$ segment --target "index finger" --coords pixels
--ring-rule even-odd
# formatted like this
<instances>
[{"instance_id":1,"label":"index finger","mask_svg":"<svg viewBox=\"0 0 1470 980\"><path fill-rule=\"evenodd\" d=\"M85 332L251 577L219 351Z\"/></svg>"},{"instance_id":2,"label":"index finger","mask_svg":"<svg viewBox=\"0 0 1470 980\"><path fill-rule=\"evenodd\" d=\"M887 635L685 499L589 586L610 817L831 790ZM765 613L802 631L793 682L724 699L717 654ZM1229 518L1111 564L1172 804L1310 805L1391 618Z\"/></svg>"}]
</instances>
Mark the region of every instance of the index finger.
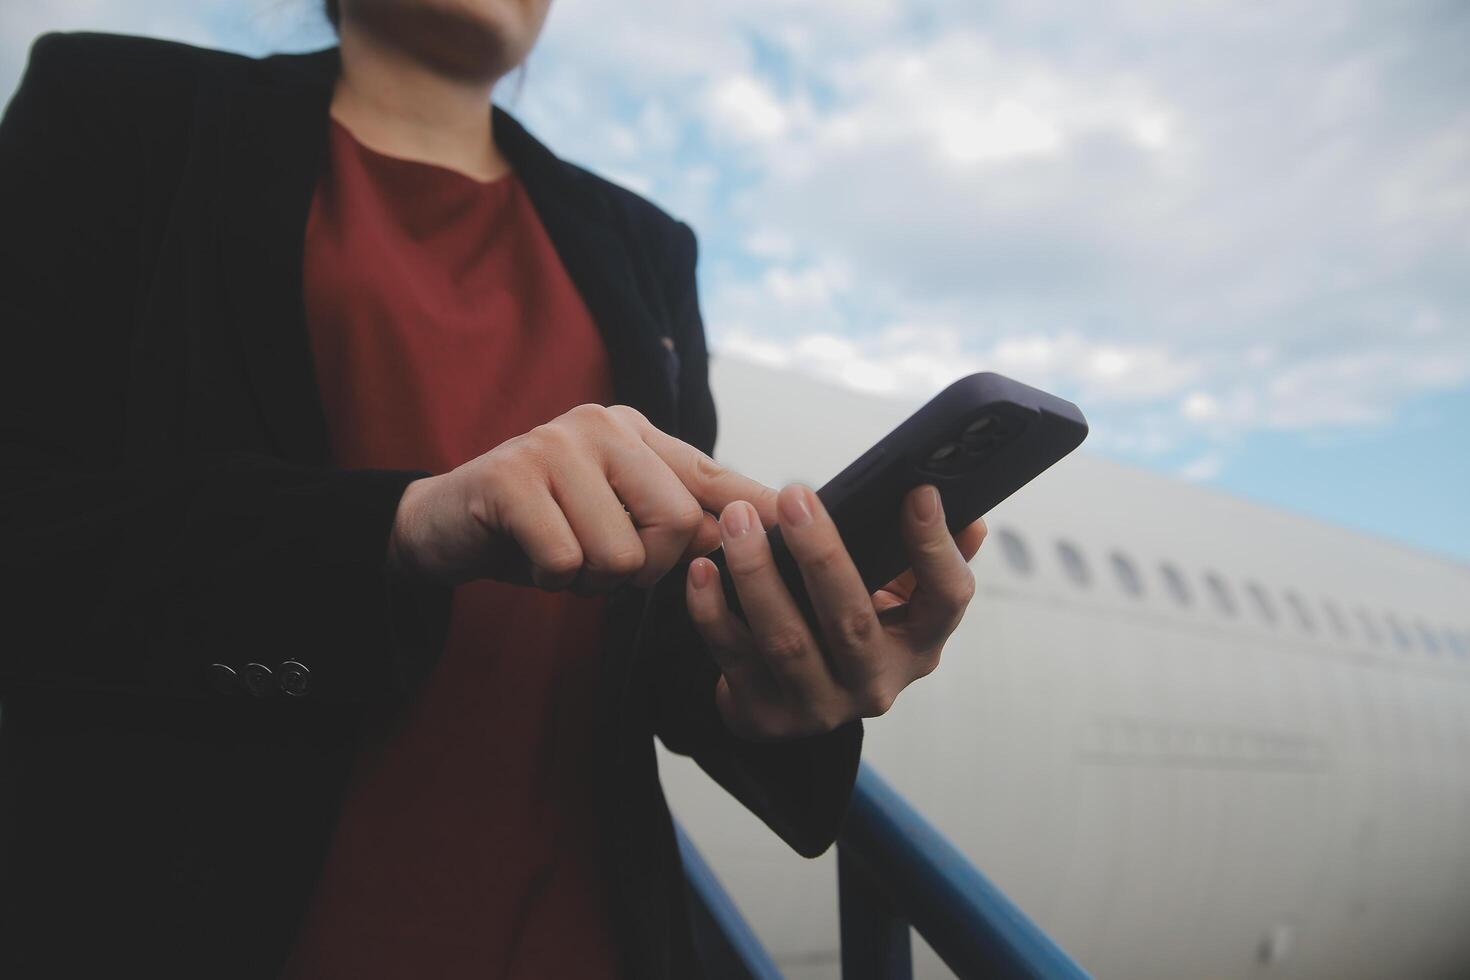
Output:
<instances>
[{"instance_id":1,"label":"index finger","mask_svg":"<svg viewBox=\"0 0 1470 980\"><path fill-rule=\"evenodd\" d=\"M755 507L764 526L769 527L779 523L776 504L777 490L721 465L696 447L675 438L650 423L639 427L643 440L670 468L705 510L718 515L730 504L738 500L747 501Z\"/></svg>"}]
</instances>

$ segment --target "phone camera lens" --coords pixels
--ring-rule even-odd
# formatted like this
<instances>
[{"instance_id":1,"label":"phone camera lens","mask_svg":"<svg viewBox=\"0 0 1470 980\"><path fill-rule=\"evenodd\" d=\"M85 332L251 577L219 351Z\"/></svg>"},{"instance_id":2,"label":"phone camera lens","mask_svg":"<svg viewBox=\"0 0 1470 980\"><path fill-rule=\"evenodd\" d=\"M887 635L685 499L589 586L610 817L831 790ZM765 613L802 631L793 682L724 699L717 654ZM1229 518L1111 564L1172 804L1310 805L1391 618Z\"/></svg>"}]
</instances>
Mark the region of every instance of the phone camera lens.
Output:
<instances>
[{"instance_id":1,"label":"phone camera lens","mask_svg":"<svg viewBox=\"0 0 1470 980\"><path fill-rule=\"evenodd\" d=\"M977 437L982 433L989 429L994 423L994 419L990 416L981 416L967 426L963 434L962 438L967 439L972 439Z\"/></svg>"},{"instance_id":2,"label":"phone camera lens","mask_svg":"<svg viewBox=\"0 0 1470 980\"><path fill-rule=\"evenodd\" d=\"M953 442L944 444L932 452L928 460L929 466L942 467L953 462L959 450L959 445Z\"/></svg>"},{"instance_id":3,"label":"phone camera lens","mask_svg":"<svg viewBox=\"0 0 1470 980\"><path fill-rule=\"evenodd\" d=\"M990 416L981 416L966 427L961 437L961 441L967 454L972 455L978 455L988 450L994 446L998 439L997 427L994 418Z\"/></svg>"}]
</instances>

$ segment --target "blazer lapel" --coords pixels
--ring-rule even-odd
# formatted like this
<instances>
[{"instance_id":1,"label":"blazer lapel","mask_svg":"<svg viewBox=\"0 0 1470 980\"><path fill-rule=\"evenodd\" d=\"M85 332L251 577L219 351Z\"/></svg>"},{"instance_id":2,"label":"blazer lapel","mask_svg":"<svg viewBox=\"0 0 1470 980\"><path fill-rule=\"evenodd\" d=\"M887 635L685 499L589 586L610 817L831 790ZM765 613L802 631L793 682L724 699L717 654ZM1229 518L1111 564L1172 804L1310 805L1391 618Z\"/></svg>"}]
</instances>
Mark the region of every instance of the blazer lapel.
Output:
<instances>
[{"instance_id":1,"label":"blazer lapel","mask_svg":"<svg viewBox=\"0 0 1470 980\"><path fill-rule=\"evenodd\" d=\"M609 353L618 401L636 408L660 428L676 434L675 394L668 349L663 343L668 330L658 306L640 291L643 279L605 204L585 186L591 178L578 174L535 139L512 117L497 105L492 114L496 142L521 179L556 250L600 330Z\"/></svg>"},{"instance_id":2,"label":"blazer lapel","mask_svg":"<svg viewBox=\"0 0 1470 980\"><path fill-rule=\"evenodd\" d=\"M316 381L306 320L302 269L306 225L315 184L325 165L330 103L340 64L338 47L302 54L274 55L259 62L240 85L224 93L220 113L222 221L220 251L229 325L234 329L261 417L276 450L290 461L321 465L330 459L329 435ZM569 168L498 107L492 113L496 141L524 184L556 250L600 330L608 350L617 401L632 405L667 432L675 428L675 399L662 338L667 332L641 293L633 259L600 203L569 175Z\"/></svg>"},{"instance_id":3,"label":"blazer lapel","mask_svg":"<svg viewBox=\"0 0 1470 980\"><path fill-rule=\"evenodd\" d=\"M225 298L262 419L279 453L294 462L321 464L329 458L329 442L324 412L319 399L306 324L302 268L306 223L313 191L325 157L328 113L337 63L335 47L307 55L274 56L261 62L256 73L224 97L221 140L221 189L223 218L220 243ZM281 61L298 63L301 70L283 73Z\"/></svg>"}]
</instances>

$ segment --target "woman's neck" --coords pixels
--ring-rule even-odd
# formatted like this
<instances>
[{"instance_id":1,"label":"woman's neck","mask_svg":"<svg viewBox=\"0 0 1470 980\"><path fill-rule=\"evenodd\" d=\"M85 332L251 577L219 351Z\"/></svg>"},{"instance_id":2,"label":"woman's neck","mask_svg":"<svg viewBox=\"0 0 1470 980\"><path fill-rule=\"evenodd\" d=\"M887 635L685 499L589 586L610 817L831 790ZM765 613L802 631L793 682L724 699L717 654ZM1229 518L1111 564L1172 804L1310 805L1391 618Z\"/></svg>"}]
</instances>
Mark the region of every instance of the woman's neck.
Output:
<instances>
[{"instance_id":1,"label":"woman's neck","mask_svg":"<svg viewBox=\"0 0 1470 980\"><path fill-rule=\"evenodd\" d=\"M460 78L439 72L404 51L381 43L375 36L344 20L340 37L341 73L336 83L330 111L362 144L387 155L437 164L481 180L493 180L509 172L510 166L494 144L489 95L497 78Z\"/></svg>"}]
</instances>

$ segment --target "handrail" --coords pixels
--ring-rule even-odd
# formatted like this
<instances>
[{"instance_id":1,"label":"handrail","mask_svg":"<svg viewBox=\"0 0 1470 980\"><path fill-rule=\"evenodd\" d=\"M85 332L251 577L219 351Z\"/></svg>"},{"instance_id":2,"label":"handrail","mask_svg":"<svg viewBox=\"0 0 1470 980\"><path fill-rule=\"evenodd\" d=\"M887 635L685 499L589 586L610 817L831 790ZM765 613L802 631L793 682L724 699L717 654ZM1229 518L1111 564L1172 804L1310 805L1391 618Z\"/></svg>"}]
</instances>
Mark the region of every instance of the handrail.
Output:
<instances>
[{"instance_id":1,"label":"handrail","mask_svg":"<svg viewBox=\"0 0 1470 980\"><path fill-rule=\"evenodd\" d=\"M842 970L843 980L912 980L911 928L916 929L957 976L1086 980L1090 976L869 766L861 764L837 848ZM781 973L682 827L675 821L676 838L684 868L691 923L699 952L710 980L780 980Z\"/></svg>"},{"instance_id":2,"label":"handrail","mask_svg":"<svg viewBox=\"0 0 1470 980\"><path fill-rule=\"evenodd\" d=\"M684 869L691 923L697 947L710 980L782 980L781 973L682 827L675 820L675 833Z\"/></svg>"},{"instance_id":3,"label":"handrail","mask_svg":"<svg viewBox=\"0 0 1470 980\"><path fill-rule=\"evenodd\" d=\"M974 866L971 862L865 763L861 766L838 844L843 980L907 980L911 975L908 924L912 925L959 977L1029 977L1065 980L1089 975Z\"/></svg>"}]
</instances>

